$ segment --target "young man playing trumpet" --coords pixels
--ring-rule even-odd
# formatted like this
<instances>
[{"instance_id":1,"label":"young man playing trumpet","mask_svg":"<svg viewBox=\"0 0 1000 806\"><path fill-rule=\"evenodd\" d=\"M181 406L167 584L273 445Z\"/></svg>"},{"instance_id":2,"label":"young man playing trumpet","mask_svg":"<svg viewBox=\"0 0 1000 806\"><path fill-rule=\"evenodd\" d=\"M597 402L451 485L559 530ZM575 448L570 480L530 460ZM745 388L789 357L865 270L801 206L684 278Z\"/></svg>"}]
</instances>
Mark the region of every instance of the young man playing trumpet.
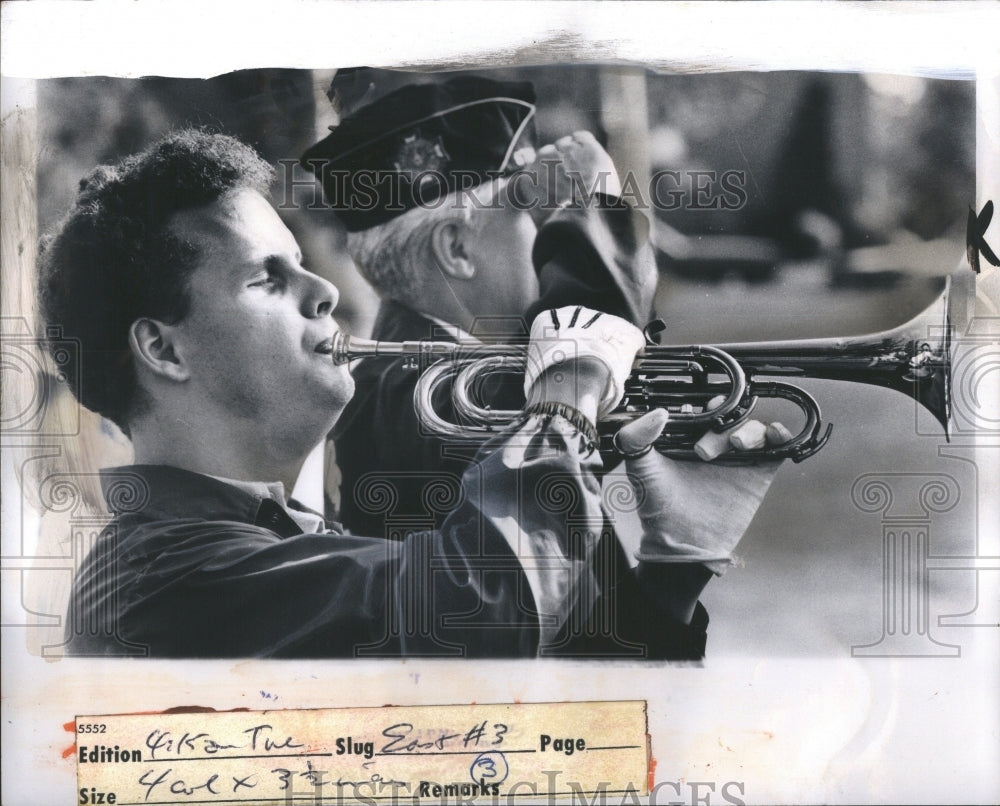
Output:
<instances>
[{"instance_id":1,"label":"young man playing trumpet","mask_svg":"<svg viewBox=\"0 0 1000 806\"><path fill-rule=\"evenodd\" d=\"M296 242L265 198L271 170L247 147L226 136L182 131L113 167L98 168L83 182L75 205L42 249L38 287L47 322L80 345L76 365L68 370L81 403L116 422L133 442L136 465L104 472L108 504L115 516L81 566L74 583L67 629L68 650L82 656L142 652L156 657L533 656L565 641L567 634L606 612L610 591L598 589L591 562L603 520L593 425L617 403L642 335L624 320L576 308L548 312L533 325L524 417L483 448L463 477L461 494L440 529L412 532L397 542L345 534L286 499L306 456L331 428L354 392L351 376L331 359L337 289L305 268ZM703 498L701 479L649 452L632 464L645 528L639 568L609 617L635 625L626 635L640 656L695 660L703 654L707 617L696 599L713 572L705 563L724 563L755 510L776 468L716 469L711 501ZM636 455L661 430L663 414L653 414L622 431L622 448ZM736 515L704 514L720 501Z\"/></svg>"}]
</instances>

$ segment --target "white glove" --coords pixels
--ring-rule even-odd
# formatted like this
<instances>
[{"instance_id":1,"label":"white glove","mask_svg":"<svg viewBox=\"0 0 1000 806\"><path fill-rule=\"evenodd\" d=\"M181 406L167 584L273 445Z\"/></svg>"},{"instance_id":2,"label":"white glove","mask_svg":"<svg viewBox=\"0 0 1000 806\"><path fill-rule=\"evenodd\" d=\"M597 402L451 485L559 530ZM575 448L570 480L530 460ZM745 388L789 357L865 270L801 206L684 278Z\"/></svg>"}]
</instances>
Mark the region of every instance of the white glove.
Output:
<instances>
[{"instance_id":1,"label":"white glove","mask_svg":"<svg viewBox=\"0 0 1000 806\"><path fill-rule=\"evenodd\" d=\"M723 466L701 461L674 461L653 450L635 458L626 459L626 470L639 498L638 512L644 530L636 557L643 562L700 562L719 576L732 562L732 553L747 529L783 460L763 461L751 464ZM665 410L653 410L618 432L618 444L625 454L639 453L661 433L668 417ZM782 426L775 431L787 433Z\"/></svg>"},{"instance_id":2,"label":"white glove","mask_svg":"<svg viewBox=\"0 0 1000 806\"><path fill-rule=\"evenodd\" d=\"M640 330L624 319L580 306L569 306L544 311L535 318L531 328L524 387L526 397L531 400L531 390L541 375L547 370L565 365L568 371L572 371L571 361L582 359L596 359L606 371L606 379L597 399L597 417L602 418L616 407L624 395L624 385L631 371L636 354L644 346L645 340Z\"/></svg>"}]
</instances>

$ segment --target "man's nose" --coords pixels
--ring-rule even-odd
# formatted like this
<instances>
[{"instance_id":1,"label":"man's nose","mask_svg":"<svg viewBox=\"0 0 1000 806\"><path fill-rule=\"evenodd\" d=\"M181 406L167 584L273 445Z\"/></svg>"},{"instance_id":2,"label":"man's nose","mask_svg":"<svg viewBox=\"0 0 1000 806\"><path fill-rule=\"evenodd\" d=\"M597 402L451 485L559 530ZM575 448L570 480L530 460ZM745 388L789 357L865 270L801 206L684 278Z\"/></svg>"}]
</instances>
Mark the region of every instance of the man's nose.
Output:
<instances>
[{"instance_id":1,"label":"man's nose","mask_svg":"<svg viewBox=\"0 0 1000 806\"><path fill-rule=\"evenodd\" d=\"M329 316L335 308L339 299L339 291L332 283L317 275L309 275L303 299L302 314L309 318L318 318Z\"/></svg>"}]
</instances>

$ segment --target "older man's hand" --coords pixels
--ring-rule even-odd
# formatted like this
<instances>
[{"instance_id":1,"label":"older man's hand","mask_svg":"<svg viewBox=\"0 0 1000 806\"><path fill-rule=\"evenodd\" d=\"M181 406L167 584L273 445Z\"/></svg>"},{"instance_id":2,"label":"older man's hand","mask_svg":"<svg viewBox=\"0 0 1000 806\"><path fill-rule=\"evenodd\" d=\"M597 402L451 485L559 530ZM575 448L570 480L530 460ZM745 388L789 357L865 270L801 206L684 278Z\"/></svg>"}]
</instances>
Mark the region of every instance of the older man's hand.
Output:
<instances>
[{"instance_id":1,"label":"older man's hand","mask_svg":"<svg viewBox=\"0 0 1000 806\"><path fill-rule=\"evenodd\" d=\"M636 355L645 342L642 332L626 320L581 306L568 306L544 311L537 316L532 324L526 363L524 390L529 406L552 401L574 406L594 424L616 407L621 400Z\"/></svg>"},{"instance_id":2,"label":"older man's hand","mask_svg":"<svg viewBox=\"0 0 1000 806\"><path fill-rule=\"evenodd\" d=\"M541 148L537 152L535 162L530 168L534 180L529 184L535 198L534 217L538 224L562 205L574 202L586 203L593 194L602 193L611 196L621 196L622 188L618 172L611 157L589 131L577 131ZM522 183L518 183L518 192L523 193Z\"/></svg>"},{"instance_id":3,"label":"older man's hand","mask_svg":"<svg viewBox=\"0 0 1000 806\"><path fill-rule=\"evenodd\" d=\"M703 563L716 574L721 574L732 561L732 553L748 528L781 464L781 460L767 461L737 465L721 465L706 461L675 461L653 450L626 460L626 470L640 500L638 511L643 527L643 534L637 556L640 561L648 563ZM618 435L619 446L627 454L639 454L662 432L668 416L664 410L655 410L621 429ZM772 434L788 434L779 423L777 428L765 429Z\"/></svg>"}]
</instances>

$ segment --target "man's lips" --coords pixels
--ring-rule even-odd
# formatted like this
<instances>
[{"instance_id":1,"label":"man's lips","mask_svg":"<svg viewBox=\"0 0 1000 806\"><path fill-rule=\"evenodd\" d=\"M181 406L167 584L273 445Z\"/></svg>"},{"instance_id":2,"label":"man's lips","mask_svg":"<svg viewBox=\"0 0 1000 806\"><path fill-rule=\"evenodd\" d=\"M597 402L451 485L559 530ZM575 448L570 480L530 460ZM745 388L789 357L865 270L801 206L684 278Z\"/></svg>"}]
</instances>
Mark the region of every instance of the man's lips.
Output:
<instances>
[{"instance_id":1,"label":"man's lips","mask_svg":"<svg viewBox=\"0 0 1000 806\"><path fill-rule=\"evenodd\" d=\"M332 354L333 350L333 337L322 340L315 348L314 352L326 355Z\"/></svg>"}]
</instances>

